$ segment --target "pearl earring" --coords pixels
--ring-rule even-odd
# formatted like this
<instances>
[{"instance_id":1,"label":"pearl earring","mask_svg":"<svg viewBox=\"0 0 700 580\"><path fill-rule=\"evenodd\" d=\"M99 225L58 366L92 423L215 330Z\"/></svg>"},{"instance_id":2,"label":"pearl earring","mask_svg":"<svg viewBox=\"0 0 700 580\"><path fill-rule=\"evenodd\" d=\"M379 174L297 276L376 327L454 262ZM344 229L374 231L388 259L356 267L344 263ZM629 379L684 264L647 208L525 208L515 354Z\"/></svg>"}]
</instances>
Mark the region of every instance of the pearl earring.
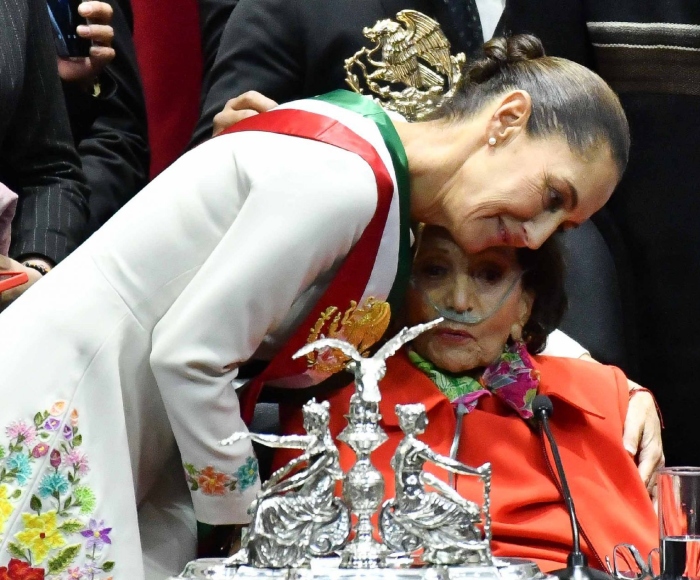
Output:
<instances>
[{"instance_id":1,"label":"pearl earring","mask_svg":"<svg viewBox=\"0 0 700 580\"><path fill-rule=\"evenodd\" d=\"M492 147L494 147L496 145L497 141L495 137L493 136L491 136L488 140L488 144Z\"/></svg>"}]
</instances>

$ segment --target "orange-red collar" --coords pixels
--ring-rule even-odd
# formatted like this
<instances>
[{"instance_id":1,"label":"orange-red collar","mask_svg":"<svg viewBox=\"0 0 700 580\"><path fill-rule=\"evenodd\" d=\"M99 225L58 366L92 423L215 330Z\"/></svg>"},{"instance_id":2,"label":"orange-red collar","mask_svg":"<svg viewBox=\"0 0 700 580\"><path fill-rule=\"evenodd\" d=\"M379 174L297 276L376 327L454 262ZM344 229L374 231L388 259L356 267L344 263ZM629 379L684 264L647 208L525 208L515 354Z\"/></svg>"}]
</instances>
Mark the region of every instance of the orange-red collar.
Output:
<instances>
[{"instance_id":1,"label":"orange-red collar","mask_svg":"<svg viewBox=\"0 0 700 580\"><path fill-rule=\"evenodd\" d=\"M398 420L395 413L395 405L422 402L429 412L439 405L451 406L451 403L432 381L412 364L408 358L404 348L387 362L387 377L381 382L382 398L380 409L385 424L389 426L398 426ZM541 378L539 392L553 398L564 402L583 413L605 420L603 404L594 394L585 390L574 388L575 383L574 376L579 365L599 364L592 362L545 356L533 356L534 367L540 372Z\"/></svg>"}]
</instances>

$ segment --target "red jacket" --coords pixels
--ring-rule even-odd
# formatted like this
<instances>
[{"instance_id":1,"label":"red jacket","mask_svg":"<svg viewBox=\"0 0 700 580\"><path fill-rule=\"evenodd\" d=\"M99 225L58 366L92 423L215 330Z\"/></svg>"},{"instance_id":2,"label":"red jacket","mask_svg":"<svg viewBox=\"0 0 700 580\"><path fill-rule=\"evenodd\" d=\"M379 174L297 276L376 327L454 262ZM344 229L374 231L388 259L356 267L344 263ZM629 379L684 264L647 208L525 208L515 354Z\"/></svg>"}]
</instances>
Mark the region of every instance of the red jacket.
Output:
<instances>
[{"instance_id":1,"label":"red jacket","mask_svg":"<svg viewBox=\"0 0 700 580\"><path fill-rule=\"evenodd\" d=\"M613 545L622 542L633 543L645 555L658 544L658 524L654 509L634 464L622 444L623 427L628 405L628 389L625 376L616 368L579 360L539 356L534 358L536 367L541 373L540 393L551 397L554 407L551 428L558 443L582 531L582 548L593 567L602 568L605 555L612 555ZM474 467L489 461L492 465L491 509L494 555L526 558L536 561L544 572L564 567L571 545L571 530L567 511L543 454L543 437L496 397L482 397L476 409L464 417L457 459ZM457 421L451 404L429 378L415 368L402 351L388 361L387 377L381 382L383 427L390 439L373 453L372 462L385 476L386 497L394 497L394 483L389 461L403 436L394 409L397 404L424 402L430 423L421 438L440 454L449 455ZM327 396L331 404L331 432L335 437L347 425L344 416L354 387L350 385ZM482 494L474 478L457 475L456 484L460 493L469 499L480 500ZM286 410L281 416L285 433L303 433L299 410ZM354 463L354 452L338 441L342 468L347 471ZM292 452L278 452L275 462L278 466L293 456ZM425 467L447 482L446 471ZM552 470L554 464L547 445Z\"/></svg>"}]
</instances>

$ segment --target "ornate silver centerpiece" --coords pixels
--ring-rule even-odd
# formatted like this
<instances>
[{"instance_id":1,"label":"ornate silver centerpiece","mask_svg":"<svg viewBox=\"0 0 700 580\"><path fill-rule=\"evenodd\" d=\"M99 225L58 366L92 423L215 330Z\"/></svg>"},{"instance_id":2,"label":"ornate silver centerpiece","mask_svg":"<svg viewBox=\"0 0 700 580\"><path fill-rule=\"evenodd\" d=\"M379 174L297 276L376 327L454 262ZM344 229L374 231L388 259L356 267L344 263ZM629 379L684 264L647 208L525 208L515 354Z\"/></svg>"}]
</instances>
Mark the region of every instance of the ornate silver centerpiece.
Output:
<instances>
[{"instance_id":1,"label":"ornate silver centerpiece","mask_svg":"<svg viewBox=\"0 0 700 580\"><path fill-rule=\"evenodd\" d=\"M417 437L427 428L427 415L423 404L398 405L396 411L404 436L390 463L395 475L395 496L380 507L385 487L382 475L371 462L371 453L388 439L379 422L380 382L386 371L386 360L407 342L442 321L438 320L401 331L370 358L363 358L351 344L335 339L321 339L296 352L295 357L303 356L315 349L337 349L349 358L347 368L355 374L355 388L346 417L348 424L338 438L356 452L356 462L345 475L340 468L337 449L329 431L329 405L311 400L303 408L305 435L279 436L237 432L221 443L230 444L245 437L271 447L300 449L303 453L273 474L262 488L249 510L252 520L240 551L227 560L200 560L191 563L179 578L238 579L266 578L319 580L368 576L395 579L484 579L519 580L544 577L534 563L522 560L497 560L491 556L489 503L491 467L488 463L476 468L436 453ZM483 505L467 500L442 480L423 469L428 462L454 473L472 476L483 482ZM342 480L342 498L334 494L337 481ZM378 512L378 527L373 526L372 517ZM351 512L357 523L351 527Z\"/></svg>"}]
</instances>

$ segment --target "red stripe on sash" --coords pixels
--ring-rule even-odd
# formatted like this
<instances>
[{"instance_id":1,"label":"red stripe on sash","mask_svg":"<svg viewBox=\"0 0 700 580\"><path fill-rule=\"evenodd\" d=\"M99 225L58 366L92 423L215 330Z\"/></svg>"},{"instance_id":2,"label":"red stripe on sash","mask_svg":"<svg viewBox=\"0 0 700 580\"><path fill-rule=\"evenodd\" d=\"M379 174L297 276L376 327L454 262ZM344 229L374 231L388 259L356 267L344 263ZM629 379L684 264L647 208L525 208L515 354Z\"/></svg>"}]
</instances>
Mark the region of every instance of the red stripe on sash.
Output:
<instances>
[{"instance_id":1,"label":"red stripe on sash","mask_svg":"<svg viewBox=\"0 0 700 580\"><path fill-rule=\"evenodd\" d=\"M307 370L306 358L292 360L292 355L306 343L312 328L323 312L332 305L345 310L353 300L359 303L370 278L384 230L393 196L394 184L384 163L375 148L367 141L335 119L306 111L287 109L278 109L246 119L225 130L221 135L245 131L270 132L318 141L357 154L368 164L374 173L377 185L378 201L374 215L357 242L345 258L338 272L327 289L292 336L271 361L261 375L252 380L241 395L241 416L248 425L251 420L263 383L301 374ZM329 227L338 227L335 223Z\"/></svg>"}]
</instances>

